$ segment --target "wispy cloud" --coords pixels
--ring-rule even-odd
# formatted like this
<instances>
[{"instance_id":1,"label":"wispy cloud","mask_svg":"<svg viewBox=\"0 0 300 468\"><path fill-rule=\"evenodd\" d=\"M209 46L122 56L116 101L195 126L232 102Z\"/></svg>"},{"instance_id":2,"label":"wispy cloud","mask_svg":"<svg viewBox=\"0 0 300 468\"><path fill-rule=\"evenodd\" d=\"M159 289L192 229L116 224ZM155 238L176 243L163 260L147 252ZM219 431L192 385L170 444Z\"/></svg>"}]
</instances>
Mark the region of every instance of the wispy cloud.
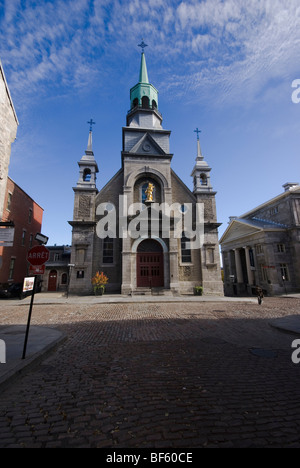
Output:
<instances>
[{"instance_id":1,"label":"wispy cloud","mask_svg":"<svg viewBox=\"0 0 300 468\"><path fill-rule=\"evenodd\" d=\"M254 99L270 81L296 77L298 69L298 53L300 38L300 6L298 0L209 0L198 1L190 0L71 0L61 1L5 0L4 14L0 19L0 56L5 65L11 87L18 97L31 97L37 92L48 92L48 86L68 92L104 83L111 69L119 63L120 69L136 55L136 42L143 37L151 46L151 55L154 65L163 64L163 70L157 70L156 75L163 89L169 89L174 97L184 94L187 99L192 88L194 97L204 95L214 89L214 97L217 102L229 100Z\"/></svg>"}]
</instances>

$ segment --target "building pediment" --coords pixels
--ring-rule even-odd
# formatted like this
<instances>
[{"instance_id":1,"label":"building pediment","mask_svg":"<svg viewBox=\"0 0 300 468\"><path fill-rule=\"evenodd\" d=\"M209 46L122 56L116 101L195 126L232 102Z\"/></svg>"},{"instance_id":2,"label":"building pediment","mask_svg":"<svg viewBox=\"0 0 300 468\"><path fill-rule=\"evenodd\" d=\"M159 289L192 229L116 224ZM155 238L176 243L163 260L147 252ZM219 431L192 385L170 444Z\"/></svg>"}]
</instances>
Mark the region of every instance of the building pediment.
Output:
<instances>
[{"instance_id":1,"label":"building pediment","mask_svg":"<svg viewBox=\"0 0 300 468\"><path fill-rule=\"evenodd\" d=\"M251 225L246 222L241 220L233 220L229 225L229 226L225 232L220 240L220 244L224 244L247 236L252 235L261 231L262 231L262 228Z\"/></svg>"},{"instance_id":2,"label":"building pediment","mask_svg":"<svg viewBox=\"0 0 300 468\"><path fill-rule=\"evenodd\" d=\"M155 155L167 155L164 151L157 143L148 132L142 136L142 137L133 147L129 152L129 154Z\"/></svg>"}]
</instances>

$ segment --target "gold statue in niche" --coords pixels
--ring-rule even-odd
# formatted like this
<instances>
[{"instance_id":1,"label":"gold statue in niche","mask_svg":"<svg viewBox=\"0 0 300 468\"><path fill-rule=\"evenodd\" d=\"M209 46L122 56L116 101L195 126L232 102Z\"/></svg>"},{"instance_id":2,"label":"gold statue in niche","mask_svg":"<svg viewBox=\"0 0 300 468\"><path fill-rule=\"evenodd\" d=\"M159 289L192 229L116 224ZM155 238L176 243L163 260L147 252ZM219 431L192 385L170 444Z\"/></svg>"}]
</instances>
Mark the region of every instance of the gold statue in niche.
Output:
<instances>
[{"instance_id":1,"label":"gold statue in niche","mask_svg":"<svg viewBox=\"0 0 300 468\"><path fill-rule=\"evenodd\" d=\"M153 196L154 184L153 184L149 182L148 185L147 189L145 191L146 196L147 194L147 199L145 200L146 204L148 202L153 202Z\"/></svg>"}]
</instances>

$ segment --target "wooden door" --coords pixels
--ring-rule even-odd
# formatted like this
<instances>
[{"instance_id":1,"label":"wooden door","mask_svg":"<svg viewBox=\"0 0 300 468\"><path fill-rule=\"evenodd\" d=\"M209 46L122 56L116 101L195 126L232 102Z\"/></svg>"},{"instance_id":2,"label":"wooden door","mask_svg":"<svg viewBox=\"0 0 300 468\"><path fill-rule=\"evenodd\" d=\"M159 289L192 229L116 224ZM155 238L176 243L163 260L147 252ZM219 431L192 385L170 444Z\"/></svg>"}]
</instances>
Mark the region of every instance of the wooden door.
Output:
<instances>
[{"instance_id":1,"label":"wooden door","mask_svg":"<svg viewBox=\"0 0 300 468\"><path fill-rule=\"evenodd\" d=\"M48 287L48 291L51 292L56 291L57 289L57 271L55 270L51 270L49 276Z\"/></svg>"},{"instance_id":2,"label":"wooden door","mask_svg":"<svg viewBox=\"0 0 300 468\"><path fill-rule=\"evenodd\" d=\"M147 239L140 244L138 248L137 255L137 287L164 287L164 259L161 245L156 241L151 239Z\"/></svg>"}]
</instances>

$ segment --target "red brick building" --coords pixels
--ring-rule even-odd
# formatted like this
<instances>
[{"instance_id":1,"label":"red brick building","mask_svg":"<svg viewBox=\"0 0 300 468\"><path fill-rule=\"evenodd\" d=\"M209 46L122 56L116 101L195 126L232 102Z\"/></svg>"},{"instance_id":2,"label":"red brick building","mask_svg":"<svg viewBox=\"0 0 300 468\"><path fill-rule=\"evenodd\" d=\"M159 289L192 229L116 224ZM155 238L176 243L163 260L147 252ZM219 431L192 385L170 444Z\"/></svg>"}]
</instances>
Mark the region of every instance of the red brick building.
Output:
<instances>
[{"instance_id":1,"label":"red brick building","mask_svg":"<svg viewBox=\"0 0 300 468\"><path fill-rule=\"evenodd\" d=\"M43 209L10 178L8 177L3 211L2 222L13 221L15 229L13 247L0 247L0 284L23 283L24 277L28 276L28 270L27 253L29 249L35 245L40 245L35 240L36 234L41 232L43 213Z\"/></svg>"}]
</instances>

